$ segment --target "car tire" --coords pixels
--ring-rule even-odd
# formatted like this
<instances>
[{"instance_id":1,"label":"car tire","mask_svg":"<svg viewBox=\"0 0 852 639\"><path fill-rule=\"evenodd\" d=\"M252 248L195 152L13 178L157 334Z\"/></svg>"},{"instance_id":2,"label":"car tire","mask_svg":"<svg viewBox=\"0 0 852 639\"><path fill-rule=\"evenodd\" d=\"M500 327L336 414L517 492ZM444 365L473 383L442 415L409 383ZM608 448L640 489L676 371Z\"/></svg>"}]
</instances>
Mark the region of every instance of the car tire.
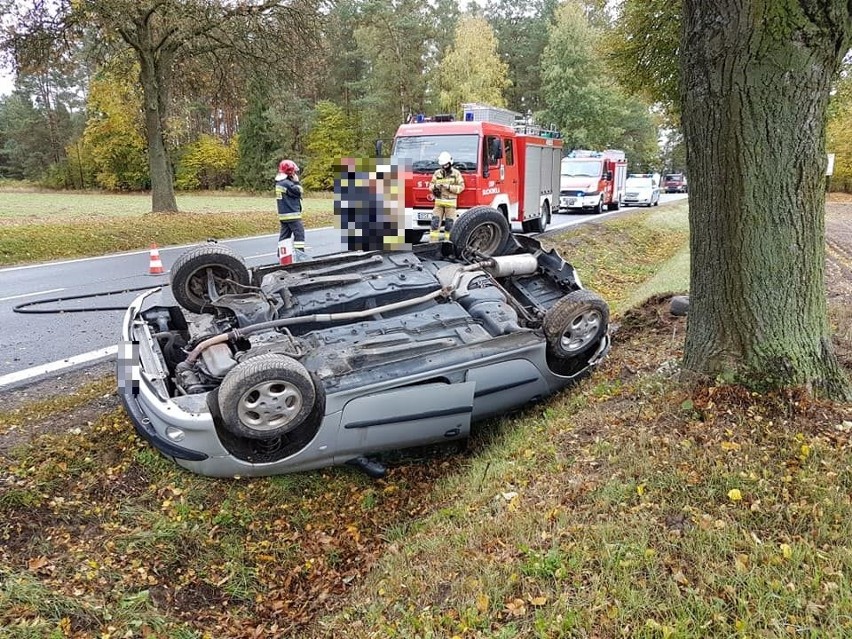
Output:
<instances>
[{"instance_id":1,"label":"car tire","mask_svg":"<svg viewBox=\"0 0 852 639\"><path fill-rule=\"evenodd\" d=\"M685 316L688 314L689 306L689 296L679 295L681 296L672 296L670 303L670 313L675 316Z\"/></svg>"},{"instance_id":2,"label":"car tire","mask_svg":"<svg viewBox=\"0 0 852 639\"><path fill-rule=\"evenodd\" d=\"M292 358L282 354L268 353L241 362L228 372L218 390L218 403L224 426L232 434L253 439L268 440L295 431L306 422L313 409L317 396L313 381L304 366Z\"/></svg>"},{"instance_id":3,"label":"car tire","mask_svg":"<svg viewBox=\"0 0 852 639\"><path fill-rule=\"evenodd\" d=\"M550 221L550 209L549 204L546 200L541 204L540 216L534 220L532 220L528 223L521 223L525 233L526 232L544 233Z\"/></svg>"},{"instance_id":4,"label":"car tire","mask_svg":"<svg viewBox=\"0 0 852 639\"><path fill-rule=\"evenodd\" d=\"M606 333L609 321L609 308L605 301L598 295L590 291L581 289L570 293L561 298L546 314L543 323L543 328L548 344L548 350L551 355L559 359L575 359L583 356L596 348L600 340Z\"/></svg>"},{"instance_id":5,"label":"car tire","mask_svg":"<svg viewBox=\"0 0 852 639\"><path fill-rule=\"evenodd\" d=\"M245 291L243 287L250 283L249 271L242 257L226 246L215 244L209 244L193 248L181 255L176 261L170 271L170 284L174 298L182 307L194 313L204 312L210 305L211 300L208 293L207 280L208 272L212 273L219 294L237 293Z\"/></svg>"},{"instance_id":6,"label":"car tire","mask_svg":"<svg viewBox=\"0 0 852 639\"><path fill-rule=\"evenodd\" d=\"M603 200L602 196L599 200L599 201L595 207L594 206L593 212L594 214L599 215L603 213Z\"/></svg>"},{"instance_id":7,"label":"car tire","mask_svg":"<svg viewBox=\"0 0 852 639\"><path fill-rule=\"evenodd\" d=\"M612 202L607 205L607 209L610 211L616 211L620 209L620 201L616 200L617 201Z\"/></svg>"},{"instance_id":8,"label":"car tire","mask_svg":"<svg viewBox=\"0 0 852 639\"><path fill-rule=\"evenodd\" d=\"M479 254L489 257L502 254L505 250L511 236L511 228L507 219L499 210L488 206L478 206L470 209L457 219L450 232L450 240L458 257L472 257Z\"/></svg>"}]
</instances>

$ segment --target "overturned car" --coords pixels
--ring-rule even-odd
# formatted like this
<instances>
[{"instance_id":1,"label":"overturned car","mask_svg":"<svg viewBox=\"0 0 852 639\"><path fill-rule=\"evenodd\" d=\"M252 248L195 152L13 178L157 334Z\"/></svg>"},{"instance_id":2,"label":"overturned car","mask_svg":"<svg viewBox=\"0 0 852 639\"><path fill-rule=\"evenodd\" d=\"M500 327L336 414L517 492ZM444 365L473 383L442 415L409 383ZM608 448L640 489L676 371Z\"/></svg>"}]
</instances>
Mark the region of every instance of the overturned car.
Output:
<instances>
[{"instance_id":1,"label":"overturned car","mask_svg":"<svg viewBox=\"0 0 852 639\"><path fill-rule=\"evenodd\" d=\"M584 289L574 268L553 251L545 251L536 239L511 233L505 217L495 209L479 206L458 218L448 242L418 245L407 251L343 252L294 263L248 269L240 256L217 244L200 245L181 256L171 270L172 293L179 306L165 303L162 289L152 289L135 299L125 314L118 370L119 388L125 407L139 434L165 455L191 471L210 476L252 476L278 474L349 463L377 477L385 471L374 455L466 439L473 421L498 415L553 394L595 366L609 350L608 307L598 295Z\"/></svg>"}]
</instances>

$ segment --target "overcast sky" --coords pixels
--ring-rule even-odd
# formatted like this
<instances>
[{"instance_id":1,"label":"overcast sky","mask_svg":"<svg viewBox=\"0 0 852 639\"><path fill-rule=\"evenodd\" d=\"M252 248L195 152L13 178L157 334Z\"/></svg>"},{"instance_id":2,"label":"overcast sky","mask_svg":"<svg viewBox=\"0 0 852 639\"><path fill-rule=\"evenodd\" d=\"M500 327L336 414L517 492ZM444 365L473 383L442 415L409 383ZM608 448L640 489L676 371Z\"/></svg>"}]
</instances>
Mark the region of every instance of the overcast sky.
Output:
<instances>
[{"instance_id":1,"label":"overcast sky","mask_svg":"<svg viewBox=\"0 0 852 639\"><path fill-rule=\"evenodd\" d=\"M13 88L13 82L14 84L13 76L9 75L0 66L0 96L4 96L10 94Z\"/></svg>"}]
</instances>

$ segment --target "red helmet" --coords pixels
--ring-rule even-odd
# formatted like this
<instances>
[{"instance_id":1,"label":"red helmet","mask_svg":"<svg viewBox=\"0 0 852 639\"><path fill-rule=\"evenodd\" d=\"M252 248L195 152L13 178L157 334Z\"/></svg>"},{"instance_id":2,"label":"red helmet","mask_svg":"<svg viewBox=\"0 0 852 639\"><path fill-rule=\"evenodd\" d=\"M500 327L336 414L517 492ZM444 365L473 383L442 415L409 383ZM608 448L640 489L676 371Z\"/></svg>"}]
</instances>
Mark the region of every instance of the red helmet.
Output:
<instances>
[{"instance_id":1,"label":"red helmet","mask_svg":"<svg viewBox=\"0 0 852 639\"><path fill-rule=\"evenodd\" d=\"M279 167L279 172L287 175L291 175L299 172L299 167L291 160L287 159L280 162Z\"/></svg>"}]
</instances>

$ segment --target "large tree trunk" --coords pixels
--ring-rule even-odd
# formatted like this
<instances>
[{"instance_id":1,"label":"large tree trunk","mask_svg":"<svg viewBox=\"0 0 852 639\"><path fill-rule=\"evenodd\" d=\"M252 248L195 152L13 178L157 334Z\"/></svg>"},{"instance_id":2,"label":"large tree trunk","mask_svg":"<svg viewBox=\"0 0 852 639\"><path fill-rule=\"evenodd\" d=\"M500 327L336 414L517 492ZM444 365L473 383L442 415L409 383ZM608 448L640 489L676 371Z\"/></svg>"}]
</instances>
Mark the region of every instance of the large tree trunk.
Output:
<instances>
[{"instance_id":1,"label":"large tree trunk","mask_svg":"<svg viewBox=\"0 0 852 639\"><path fill-rule=\"evenodd\" d=\"M165 137L166 108L168 101L168 80L164 77L166 61L150 56L140 55L140 78L142 83L145 121L152 195L152 212L174 212L178 211L174 189L173 168L166 148Z\"/></svg>"},{"instance_id":2,"label":"large tree trunk","mask_svg":"<svg viewBox=\"0 0 852 639\"><path fill-rule=\"evenodd\" d=\"M822 390L835 397L850 397L849 386L833 352L827 318L824 272L825 257L824 228L825 112L831 83L847 48L851 20L846 0L684 0L682 55L682 117L689 168L691 249L690 309L684 360L684 370L711 376L732 373L748 383L771 387L804 386Z\"/></svg>"}]
</instances>

